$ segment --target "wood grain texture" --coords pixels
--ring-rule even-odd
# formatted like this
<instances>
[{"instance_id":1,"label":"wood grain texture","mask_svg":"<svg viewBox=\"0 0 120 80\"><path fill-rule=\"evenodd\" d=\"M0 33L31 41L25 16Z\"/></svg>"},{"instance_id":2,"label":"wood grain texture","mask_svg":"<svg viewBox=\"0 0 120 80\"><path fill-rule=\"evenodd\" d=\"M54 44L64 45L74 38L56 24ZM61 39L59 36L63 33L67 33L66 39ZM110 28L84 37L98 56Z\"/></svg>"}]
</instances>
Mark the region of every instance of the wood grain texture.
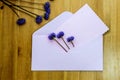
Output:
<instances>
[{"instance_id":1,"label":"wood grain texture","mask_svg":"<svg viewBox=\"0 0 120 80\"><path fill-rule=\"evenodd\" d=\"M3 10L0 10L0 80L120 80L120 32L120 0L54 0L54 2L51 2L51 10L52 8L50 19L47 21L44 20L41 25L40 23L39 25L34 22L34 18L32 18L29 16L25 14L18 12L21 16L21 17L25 17L27 19L27 23L25 25L21 26L16 25L17 16L7 7L5 6ZM99 72L91 71L93 72L81 71L75 71L77 72L71 71L63 71L57 72L59 71L49 72L43 72L45 71L39 72L32 72L31 69L31 54L32 45L31 47L32 41L32 33L50 21L64 11L70 11L74 13L75 12L86 3L88 3L97 14L104 22L111 29L104 36L104 68L103 72ZM27 0L25 1L45 2L48 0ZM32 10L33 11L40 14L44 14L43 13L42 11ZM23 3L17 2L17 4L28 5ZM41 6L38 6L34 5L34 6L39 7ZM3 4L1 3L0 3L1 6Z\"/></svg>"}]
</instances>

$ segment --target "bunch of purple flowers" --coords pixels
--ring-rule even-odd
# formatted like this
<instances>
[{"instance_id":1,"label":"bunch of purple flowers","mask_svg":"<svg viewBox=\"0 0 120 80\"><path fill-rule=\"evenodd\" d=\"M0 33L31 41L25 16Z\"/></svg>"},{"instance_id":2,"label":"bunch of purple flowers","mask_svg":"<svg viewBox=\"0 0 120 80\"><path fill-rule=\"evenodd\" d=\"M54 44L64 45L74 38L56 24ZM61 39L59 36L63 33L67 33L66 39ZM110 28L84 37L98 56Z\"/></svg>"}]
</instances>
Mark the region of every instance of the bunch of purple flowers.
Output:
<instances>
[{"instance_id":1,"label":"bunch of purple flowers","mask_svg":"<svg viewBox=\"0 0 120 80\"><path fill-rule=\"evenodd\" d=\"M22 2L24 2L32 4L39 4L43 6L43 9L33 7L29 6L18 5L16 4L12 1L4 0L0 0L0 2L1 2L5 5L9 7L16 15L18 18L16 22L18 25L22 25L26 23L26 19L25 18L21 18L20 16L16 11L16 10L24 13L34 18L35 18L35 22L38 24L39 24L43 21L43 17L46 21L47 20L49 19L50 12L51 14L50 6L50 2L40 3L31 2L27 1L19 0ZM44 15L40 15L26 9L26 8L37 9L37 10L41 10L45 12ZM5 6L1 6L0 8L3 9L4 7ZM49 1L54 1L52 0L51 0Z\"/></svg>"}]
</instances>

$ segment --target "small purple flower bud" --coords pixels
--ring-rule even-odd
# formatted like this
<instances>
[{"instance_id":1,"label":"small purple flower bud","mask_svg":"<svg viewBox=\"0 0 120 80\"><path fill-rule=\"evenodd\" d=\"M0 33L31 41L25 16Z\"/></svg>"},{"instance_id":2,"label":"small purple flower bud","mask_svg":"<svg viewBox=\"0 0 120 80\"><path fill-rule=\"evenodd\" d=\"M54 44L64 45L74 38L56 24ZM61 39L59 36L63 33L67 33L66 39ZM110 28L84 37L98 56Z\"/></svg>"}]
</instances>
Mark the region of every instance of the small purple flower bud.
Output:
<instances>
[{"instance_id":1,"label":"small purple flower bud","mask_svg":"<svg viewBox=\"0 0 120 80\"><path fill-rule=\"evenodd\" d=\"M19 25L22 25L26 23L26 20L23 18L19 18L17 21L18 26Z\"/></svg>"}]
</instances>

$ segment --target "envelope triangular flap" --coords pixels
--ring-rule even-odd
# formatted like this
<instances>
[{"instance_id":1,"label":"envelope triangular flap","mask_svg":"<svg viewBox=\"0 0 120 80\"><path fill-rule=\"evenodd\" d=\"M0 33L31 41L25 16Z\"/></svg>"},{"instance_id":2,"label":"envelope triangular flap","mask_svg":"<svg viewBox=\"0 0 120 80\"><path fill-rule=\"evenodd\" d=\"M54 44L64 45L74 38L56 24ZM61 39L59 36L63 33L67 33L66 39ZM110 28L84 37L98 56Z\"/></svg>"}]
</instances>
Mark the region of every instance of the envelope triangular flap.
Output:
<instances>
[{"instance_id":1,"label":"envelope triangular flap","mask_svg":"<svg viewBox=\"0 0 120 80\"><path fill-rule=\"evenodd\" d=\"M38 35L48 35L49 33L54 31L55 30L63 23L67 20L69 19L67 18L70 18L72 14L71 12L66 11L64 12L60 15L58 16L53 20L45 25L44 26L33 33L33 36Z\"/></svg>"}]
</instances>

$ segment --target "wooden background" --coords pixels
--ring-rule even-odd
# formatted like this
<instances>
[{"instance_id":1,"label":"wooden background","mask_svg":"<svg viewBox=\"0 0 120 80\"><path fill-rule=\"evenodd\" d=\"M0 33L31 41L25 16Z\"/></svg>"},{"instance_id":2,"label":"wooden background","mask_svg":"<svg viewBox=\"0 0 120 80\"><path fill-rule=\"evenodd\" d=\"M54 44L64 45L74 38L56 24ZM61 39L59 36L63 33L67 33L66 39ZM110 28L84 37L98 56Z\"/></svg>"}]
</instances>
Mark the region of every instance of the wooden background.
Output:
<instances>
[{"instance_id":1,"label":"wooden background","mask_svg":"<svg viewBox=\"0 0 120 80\"><path fill-rule=\"evenodd\" d=\"M56 0L52 2L51 3L51 10L52 10L50 18L48 21L43 20L42 24L36 24L33 18L25 14L18 12L21 16L21 17L25 17L27 19L27 23L25 25L21 26L16 25L17 16L7 7L5 6L3 10L0 10L0 80L120 80L120 32L120 0ZM91 71L93 72L75 71L77 72L69 71L65 71L57 72L59 71L51 72L32 72L31 69L31 48L32 48L31 44L32 38L32 34L33 32L41 27L64 11L70 11L74 13L75 12L86 3L88 3L97 14L104 22L111 29L104 36L104 68L103 72L99 72ZM48 0L26 0L29 1L41 2L45 2ZM33 11L40 14L44 14L43 13L42 11L32 10ZM28 5L23 3L17 2L17 4L19 4ZM39 6L34 5L34 6L43 8L39 4ZM1 6L3 4L1 3L0 3Z\"/></svg>"}]
</instances>

